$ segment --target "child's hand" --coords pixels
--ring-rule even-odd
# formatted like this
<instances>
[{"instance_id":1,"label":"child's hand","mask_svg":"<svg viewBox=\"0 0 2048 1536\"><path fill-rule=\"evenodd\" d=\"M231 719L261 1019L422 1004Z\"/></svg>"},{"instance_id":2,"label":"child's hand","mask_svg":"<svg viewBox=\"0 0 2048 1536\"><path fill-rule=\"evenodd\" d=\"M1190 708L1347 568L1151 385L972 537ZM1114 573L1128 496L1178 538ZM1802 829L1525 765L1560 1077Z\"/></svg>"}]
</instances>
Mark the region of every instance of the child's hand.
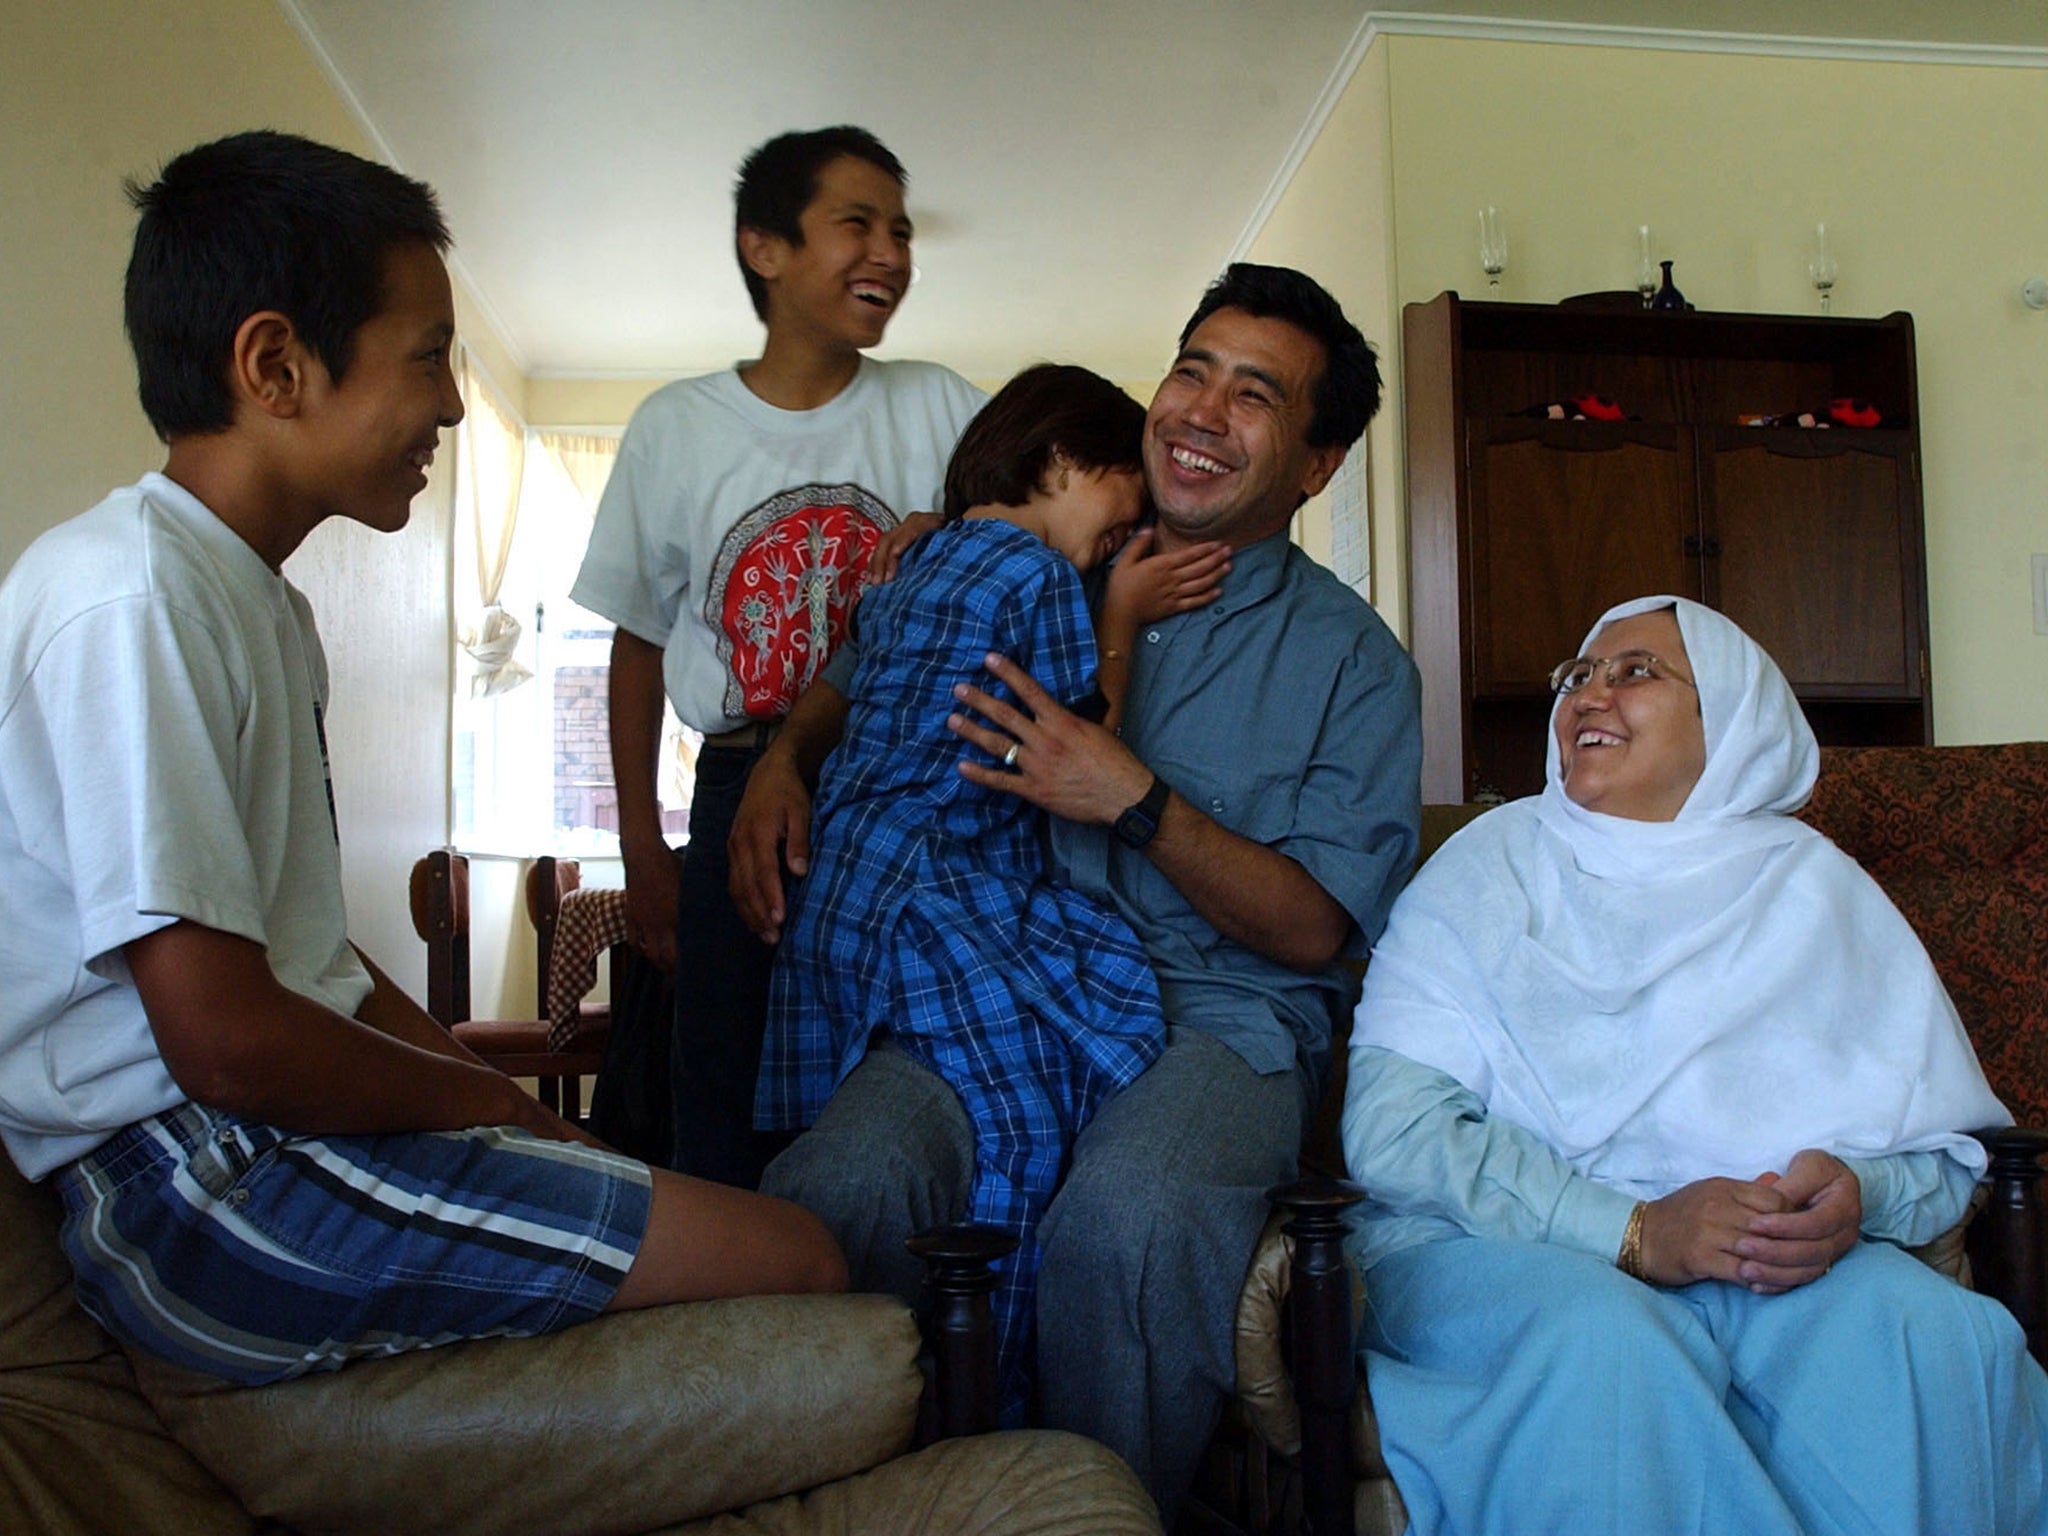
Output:
<instances>
[{"instance_id":1,"label":"child's hand","mask_svg":"<svg viewBox=\"0 0 2048 1536\"><path fill-rule=\"evenodd\" d=\"M1220 595L1220 581L1230 568L1230 546L1218 541L1203 542L1167 553L1155 553L1156 529L1147 526L1134 532L1110 570L1105 605L1130 615L1140 624L1204 606Z\"/></svg>"},{"instance_id":2,"label":"child's hand","mask_svg":"<svg viewBox=\"0 0 2048 1536\"><path fill-rule=\"evenodd\" d=\"M940 526L943 520L938 514L927 512L914 512L907 515L896 525L881 536L871 552L863 581L864 585L882 584L894 579L903 553L920 537Z\"/></svg>"}]
</instances>

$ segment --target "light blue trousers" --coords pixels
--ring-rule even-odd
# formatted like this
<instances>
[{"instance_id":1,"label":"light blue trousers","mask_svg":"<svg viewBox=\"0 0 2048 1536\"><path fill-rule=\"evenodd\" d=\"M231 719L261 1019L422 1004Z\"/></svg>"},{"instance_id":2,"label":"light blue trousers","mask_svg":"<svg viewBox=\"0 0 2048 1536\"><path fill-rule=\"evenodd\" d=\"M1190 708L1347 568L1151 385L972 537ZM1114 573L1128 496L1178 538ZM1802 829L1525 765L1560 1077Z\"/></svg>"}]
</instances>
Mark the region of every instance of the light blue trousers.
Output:
<instances>
[{"instance_id":1,"label":"light blue trousers","mask_svg":"<svg viewBox=\"0 0 2048 1536\"><path fill-rule=\"evenodd\" d=\"M1424 1245L1388 1256L1367 1275L1368 1310L1360 1340L1388 1463L1418 1536L1689 1533L1711 1536L2013 1535L2047 1532L2048 1377L2026 1353L2020 1329L2000 1304L1965 1290L1889 1244L1862 1242L1816 1283L1773 1297L1714 1281L1668 1291L1630 1279L1601 1258L1549 1245L1469 1238Z\"/></svg>"}]
</instances>

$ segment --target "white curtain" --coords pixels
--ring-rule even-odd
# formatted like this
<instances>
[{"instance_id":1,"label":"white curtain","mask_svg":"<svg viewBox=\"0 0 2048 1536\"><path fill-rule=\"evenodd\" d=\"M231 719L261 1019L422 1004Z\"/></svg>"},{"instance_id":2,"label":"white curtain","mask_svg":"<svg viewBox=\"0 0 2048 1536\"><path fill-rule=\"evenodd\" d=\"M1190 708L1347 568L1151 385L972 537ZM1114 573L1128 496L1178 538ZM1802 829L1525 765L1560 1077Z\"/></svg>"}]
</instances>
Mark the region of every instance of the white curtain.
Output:
<instances>
[{"instance_id":1,"label":"white curtain","mask_svg":"<svg viewBox=\"0 0 2048 1536\"><path fill-rule=\"evenodd\" d=\"M458 496L475 535L476 621L462 629L458 640L476 664L470 684L473 698L503 693L529 679L532 672L514 658L523 626L498 601L513 544L524 468L524 426L466 352L462 360L461 385L466 415L458 430Z\"/></svg>"},{"instance_id":2,"label":"white curtain","mask_svg":"<svg viewBox=\"0 0 2048 1536\"><path fill-rule=\"evenodd\" d=\"M616 462L620 445L620 437L544 429L532 432L532 439L561 470L563 480L573 486L586 520L576 547L577 565L604 488ZM693 796L695 765L702 736L680 724L672 709L665 708L658 754L658 792L664 809L686 810Z\"/></svg>"},{"instance_id":3,"label":"white curtain","mask_svg":"<svg viewBox=\"0 0 2048 1536\"><path fill-rule=\"evenodd\" d=\"M562 469L565 476L576 489L587 519L594 519L597 506L618 454L620 443L619 437L554 430L542 430L534 432L534 438Z\"/></svg>"}]
</instances>

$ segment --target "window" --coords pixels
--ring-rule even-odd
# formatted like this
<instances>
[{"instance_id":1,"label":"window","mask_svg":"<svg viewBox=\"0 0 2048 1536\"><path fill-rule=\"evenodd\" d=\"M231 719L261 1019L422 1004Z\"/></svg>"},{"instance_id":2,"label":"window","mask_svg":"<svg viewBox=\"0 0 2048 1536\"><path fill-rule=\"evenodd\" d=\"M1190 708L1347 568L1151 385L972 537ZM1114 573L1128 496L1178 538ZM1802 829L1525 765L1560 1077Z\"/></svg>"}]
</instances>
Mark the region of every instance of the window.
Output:
<instances>
[{"instance_id":1,"label":"window","mask_svg":"<svg viewBox=\"0 0 2048 1536\"><path fill-rule=\"evenodd\" d=\"M453 836L459 847L480 852L598 857L616 854L618 817L610 760L606 695L612 624L569 600L598 502L619 446L616 434L533 430L520 423L473 362L465 358L463 390L468 414L458 431L455 535L456 625L460 639L453 697ZM685 832L699 738L665 710L659 789L665 828L673 835Z\"/></svg>"}]
</instances>

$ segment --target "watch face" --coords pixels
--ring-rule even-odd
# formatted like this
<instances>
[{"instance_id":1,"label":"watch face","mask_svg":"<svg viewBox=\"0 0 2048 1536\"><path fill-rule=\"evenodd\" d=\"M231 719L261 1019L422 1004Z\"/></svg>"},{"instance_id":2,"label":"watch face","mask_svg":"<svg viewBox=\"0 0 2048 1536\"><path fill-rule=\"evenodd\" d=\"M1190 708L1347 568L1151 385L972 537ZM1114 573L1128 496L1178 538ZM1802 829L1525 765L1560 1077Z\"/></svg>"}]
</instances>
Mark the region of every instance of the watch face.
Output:
<instances>
[{"instance_id":1,"label":"watch face","mask_svg":"<svg viewBox=\"0 0 2048 1536\"><path fill-rule=\"evenodd\" d=\"M1127 846L1134 849L1141 848L1149 841L1156 831L1156 824L1136 806L1123 812L1111 827L1116 837Z\"/></svg>"},{"instance_id":2,"label":"watch face","mask_svg":"<svg viewBox=\"0 0 2048 1536\"><path fill-rule=\"evenodd\" d=\"M1156 834L1167 796L1166 785L1155 776L1153 784L1141 800L1121 813L1112 825L1113 834L1127 846L1134 849L1143 848Z\"/></svg>"}]
</instances>

